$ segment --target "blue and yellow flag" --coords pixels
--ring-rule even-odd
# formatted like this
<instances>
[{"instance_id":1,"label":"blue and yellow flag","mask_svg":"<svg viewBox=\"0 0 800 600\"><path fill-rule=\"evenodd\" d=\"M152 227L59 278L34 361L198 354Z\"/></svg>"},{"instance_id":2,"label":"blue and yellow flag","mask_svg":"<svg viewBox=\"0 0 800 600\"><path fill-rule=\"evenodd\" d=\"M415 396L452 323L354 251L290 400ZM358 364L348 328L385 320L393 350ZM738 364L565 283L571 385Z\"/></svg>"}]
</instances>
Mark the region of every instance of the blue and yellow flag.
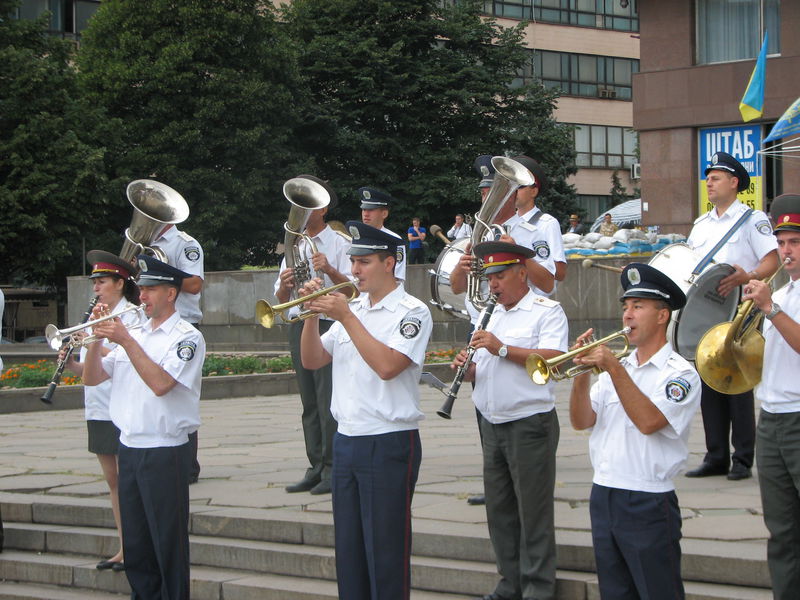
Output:
<instances>
[{"instance_id":1,"label":"blue and yellow flag","mask_svg":"<svg viewBox=\"0 0 800 600\"><path fill-rule=\"evenodd\" d=\"M739 109L744 123L762 116L763 112L765 77L766 60L768 40L768 35L766 31L765 32L763 43L757 59L756 64L743 97L739 105Z\"/></svg>"}]
</instances>

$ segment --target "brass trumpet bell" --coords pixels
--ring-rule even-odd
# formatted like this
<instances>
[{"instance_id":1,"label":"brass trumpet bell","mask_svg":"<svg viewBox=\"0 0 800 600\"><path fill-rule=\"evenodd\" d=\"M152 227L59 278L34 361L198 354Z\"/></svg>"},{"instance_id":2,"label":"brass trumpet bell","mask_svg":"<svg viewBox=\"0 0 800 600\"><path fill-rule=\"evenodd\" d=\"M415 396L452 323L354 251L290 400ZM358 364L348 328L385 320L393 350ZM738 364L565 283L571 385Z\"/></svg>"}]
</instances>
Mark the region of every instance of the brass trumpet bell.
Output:
<instances>
[{"instance_id":1,"label":"brass trumpet bell","mask_svg":"<svg viewBox=\"0 0 800 600\"><path fill-rule=\"evenodd\" d=\"M319 297L347 288L352 288L350 299L357 297L359 293L357 284L351 281L347 281L317 291L307 296L301 297L281 304L271 305L264 299L258 300L256 304L256 318L260 325L266 328L272 328L275 323L276 316L280 316L283 321L287 323L292 323L309 318L318 314L309 310L303 311L293 318L287 319L285 315L286 311L294 307Z\"/></svg>"}]
</instances>

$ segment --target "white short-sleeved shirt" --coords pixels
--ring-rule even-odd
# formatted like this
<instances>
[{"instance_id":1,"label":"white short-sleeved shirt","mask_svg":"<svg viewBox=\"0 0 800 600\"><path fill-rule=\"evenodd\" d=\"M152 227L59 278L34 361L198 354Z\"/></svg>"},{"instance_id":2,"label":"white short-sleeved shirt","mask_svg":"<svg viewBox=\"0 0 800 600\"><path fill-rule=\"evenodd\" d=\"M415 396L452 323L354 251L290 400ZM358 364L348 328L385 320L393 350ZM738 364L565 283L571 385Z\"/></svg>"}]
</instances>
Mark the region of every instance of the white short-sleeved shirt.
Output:
<instances>
[{"instance_id":1,"label":"white short-sleeved shirt","mask_svg":"<svg viewBox=\"0 0 800 600\"><path fill-rule=\"evenodd\" d=\"M199 407L203 363L205 355L205 342L201 333L193 326L184 320L176 312L155 330L151 330L152 321L148 320L141 329L130 333L149 357L178 382L166 395L159 397L146 385L130 361L124 349L120 345L102 360L103 369L111 376L112 384L110 411L111 419L120 430L120 442L126 446L136 448L168 447L182 445L188 441L188 434L197 430L200 424Z\"/></svg>"},{"instance_id":2,"label":"white short-sleeved shirt","mask_svg":"<svg viewBox=\"0 0 800 600\"><path fill-rule=\"evenodd\" d=\"M204 279L204 254L201 246L196 240L186 233L178 230L174 225L154 241L153 245L157 246L165 253L169 264L190 274ZM200 293L193 294L181 290L176 301L176 307L182 318L190 323L199 323L202 319L202 313L200 307Z\"/></svg>"},{"instance_id":3,"label":"white short-sleeved shirt","mask_svg":"<svg viewBox=\"0 0 800 600\"><path fill-rule=\"evenodd\" d=\"M351 304L351 309L372 336L384 344L408 357L413 362L396 377L386 381L382 380L361 356L341 323L337 321L322 337L322 344L333 360L331 413L338 423L338 433L349 436L375 435L392 432L416 429L424 416L419 407L419 380L432 327L431 310L422 302L406 292L400 283L397 288L372 307L368 295L364 294Z\"/></svg>"},{"instance_id":4,"label":"white short-sleeved shirt","mask_svg":"<svg viewBox=\"0 0 800 600\"><path fill-rule=\"evenodd\" d=\"M475 406L488 421L494 424L509 422L552 410L554 406L554 382L539 386L532 383L524 367L504 358L491 354L485 349L478 349L472 359L476 363L475 386L472 397ZM568 343L568 324L566 316L560 304L529 291L515 306L508 311L499 303L495 308L486 329L508 346L566 351Z\"/></svg>"},{"instance_id":5,"label":"white short-sleeved shirt","mask_svg":"<svg viewBox=\"0 0 800 600\"><path fill-rule=\"evenodd\" d=\"M800 354L793 350L780 333L770 321L765 321L763 334L765 339L762 380L755 390L755 396L759 401L762 409L771 413L779 413L800 412L800 388L791 375L800 372ZM800 280L794 280L775 292L772 298L789 317L796 321L800 321Z\"/></svg>"},{"instance_id":6,"label":"white short-sleeved shirt","mask_svg":"<svg viewBox=\"0 0 800 600\"><path fill-rule=\"evenodd\" d=\"M515 240L516 244L532 249L534 253L533 259L554 275L556 270L555 262L566 262L560 226L557 220L547 213L542 213L537 222L533 224L528 222L537 212L541 212L537 206L522 215L518 214L512 217L503 224L511 237ZM552 292L544 292L528 281L530 289L540 296L551 296L555 291L555 283Z\"/></svg>"},{"instance_id":7,"label":"white short-sleeved shirt","mask_svg":"<svg viewBox=\"0 0 800 600\"><path fill-rule=\"evenodd\" d=\"M609 374L603 371L590 391L591 404L598 418L590 436L590 455L594 470L593 483L609 487L648 492L666 492L674 489L673 479L685 465L688 455L688 444L691 422L699 406L701 385L699 376L693 366L666 344L644 364L639 365L635 352L620 360L626 371L642 393L652 401L668 421L668 425L658 431L648 435L641 433L625 412Z\"/></svg>"},{"instance_id":8,"label":"white short-sleeved shirt","mask_svg":"<svg viewBox=\"0 0 800 600\"><path fill-rule=\"evenodd\" d=\"M760 261L771 251L777 249L777 241L773 233L772 227L765 213L756 209L712 258L718 263L741 266L747 273L756 269ZM736 200L722 216L718 216L715 208L701 216L695 221L687 242L699 255L705 256L733 226L747 209L748 207Z\"/></svg>"},{"instance_id":9,"label":"white short-sleeved shirt","mask_svg":"<svg viewBox=\"0 0 800 600\"><path fill-rule=\"evenodd\" d=\"M84 386L85 412L85 420L110 421L109 407L112 383L110 379L95 386ZM141 311L132 311L121 315L120 320L128 327L145 322ZM112 314L116 314L134 305L123 297L112 310ZM109 342L106 338L102 343L104 348L111 350L117 347L116 343ZM81 347L79 361L84 362L89 348ZM86 332L91 335L91 329Z\"/></svg>"},{"instance_id":10,"label":"white short-sleeved shirt","mask_svg":"<svg viewBox=\"0 0 800 600\"><path fill-rule=\"evenodd\" d=\"M325 255L330 265L342 274L347 275L351 273L351 264L347 251L350 245L344 237L336 233L330 226L326 225L319 233L311 238L320 253ZM314 273L311 261L312 252L310 247L302 237L298 243L299 254L308 263L313 278ZM289 310L287 317L293 318L302 310L299 305ZM327 275L323 275L323 287L329 287L335 284ZM280 264L280 273L287 268L285 256ZM277 278L274 285L274 294L277 294L281 280Z\"/></svg>"},{"instance_id":11,"label":"white short-sleeved shirt","mask_svg":"<svg viewBox=\"0 0 800 600\"><path fill-rule=\"evenodd\" d=\"M447 233L447 237L453 240L461 238L468 237L472 235L472 229L470 225L466 223L463 223L459 226L454 226L449 229Z\"/></svg>"},{"instance_id":12,"label":"white short-sleeved shirt","mask_svg":"<svg viewBox=\"0 0 800 600\"><path fill-rule=\"evenodd\" d=\"M397 247L397 260L395 268L395 278L401 281L405 281L406 277L406 273L407 255L405 243L403 242L401 237L396 233L383 226L380 231L388 233L397 237L401 240Z\"/></svg>"}]
</instances>

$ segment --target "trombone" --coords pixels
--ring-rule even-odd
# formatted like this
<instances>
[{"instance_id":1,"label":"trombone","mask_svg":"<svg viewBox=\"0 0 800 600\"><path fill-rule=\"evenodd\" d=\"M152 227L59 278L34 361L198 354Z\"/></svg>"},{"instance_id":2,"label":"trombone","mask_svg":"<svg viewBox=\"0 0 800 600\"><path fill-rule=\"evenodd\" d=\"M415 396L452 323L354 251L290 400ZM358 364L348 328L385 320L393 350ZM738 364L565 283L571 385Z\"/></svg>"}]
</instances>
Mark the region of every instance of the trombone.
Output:
<instances>
[{"instance_id":1,"label":"trombone","mask_svg":"<svg viewBox=\"0 0 800 600\"><path fill-rule=\"evenodd\" d=\"M559 381L592 371L596 374L602 372L600 368L586 365L572 367L563 372L559 369L560 365L595 347L606 344L615 339L622 338L624 343L624 348L616 352L614 356L619 359L627 355L629 350L629 341L627 335L630 331L630 327L624 327L622 330L568 352L563 353L547 360L537 354L530 354L526 360L526 370L533 383L540 385L545 385L551 380Z\"/></svg>"},{"instance_id":2,"label":"trombone","mask_svg":"<svg viewBox=\"0 0 800 600\"><path fill-rule=\"evenodd\" d=\"M65 340L73 334L105 321L118 317L128 312L135 311L144 311L144 304L131 306L116 313L110 314L69 328L59 329L53 324L49 324L46 329L45 334L48 344L53 350L58 351L63 345ZM81 345L90 343L99 339L94 335L84 339L80 344L76 343L76 345ZM128 329L135 329L140 325L134 324Z\"/></svg>"},{"instance_id":3,"label":"trombone","mask_svg":"<svg viewBox=\"0 0 800 600\"><path fill-rule=\"evenodd\" d=\"M287 318L284 313L289 309L293 307L314 299L337 291L344 288L348 287L352 288L351 300L360 294L357 284L352 281L347 281L322 289L318 290L310 295L301 297L281 304L271 305L264 299L258 300L256 304L256 318L261 325L266 328L272 328L275 323L275 318L278 314L285 323L292 323L309 318L318 314L310 310L303 311L293 318Z\"/></svg>"}]
</instances>

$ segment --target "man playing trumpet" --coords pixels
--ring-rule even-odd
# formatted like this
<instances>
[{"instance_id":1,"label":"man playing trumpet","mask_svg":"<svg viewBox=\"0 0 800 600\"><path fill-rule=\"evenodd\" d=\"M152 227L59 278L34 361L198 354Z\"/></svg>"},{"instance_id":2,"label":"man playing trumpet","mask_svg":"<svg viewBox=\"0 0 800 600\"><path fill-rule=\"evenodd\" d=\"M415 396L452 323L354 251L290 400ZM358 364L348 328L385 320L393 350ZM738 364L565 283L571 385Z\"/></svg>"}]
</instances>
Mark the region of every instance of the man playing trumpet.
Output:
<instances>
[{"instance_id":1,"label":"man playing trumpet","mask_svg":"<svg viewBox=\"0 0 800 600\"><path fill-rule=\"evenodd\" d=\"M589 445L594 474L590 502L592 534L601 597L623 599L629 598L674 599L684 597L680 568L681 516L672 480L687 462L690 425L700 401L700 378L692 365L673 350L666 337L671 311L683 308L686 296L670 278L647 264L631 263L621 273L623 325L630 328L629 341L636 350L620 360L604 345L596 346L574 360L577 364L596 367L604 371L590 390L590 369L574 378L570 400L570 421L575 430L592 429ZM591 328L578 338L576 347L584 346L592 332Z\"/></svg>"},{"instance_id":2,"label":"man playing trumpet","mask_svg":"<svg viewBox=\"0 0 800 600\"><path fill-rule=\"evenodd\" d=\"M318 369L332 363L333 383L331 411L339 426L333 442L332 490L338 590L340 599L393 598L409 600L410 588L411 503L421 460L421 446L417 423L425 417L419 407L419 380L433 323L428 306L407 293L396 275L398 246L403 243L397 236L352 220L346 224L353 239L348 253L361 296L350 305L343 294L331 293L307 301L306 308L335 320L329 331L321 335L318 316L305 320L301 340L302 363L306 369ZM312 280L300 290L303 297L320 288L320 280Z\"/></svg>"}]
</instances>

